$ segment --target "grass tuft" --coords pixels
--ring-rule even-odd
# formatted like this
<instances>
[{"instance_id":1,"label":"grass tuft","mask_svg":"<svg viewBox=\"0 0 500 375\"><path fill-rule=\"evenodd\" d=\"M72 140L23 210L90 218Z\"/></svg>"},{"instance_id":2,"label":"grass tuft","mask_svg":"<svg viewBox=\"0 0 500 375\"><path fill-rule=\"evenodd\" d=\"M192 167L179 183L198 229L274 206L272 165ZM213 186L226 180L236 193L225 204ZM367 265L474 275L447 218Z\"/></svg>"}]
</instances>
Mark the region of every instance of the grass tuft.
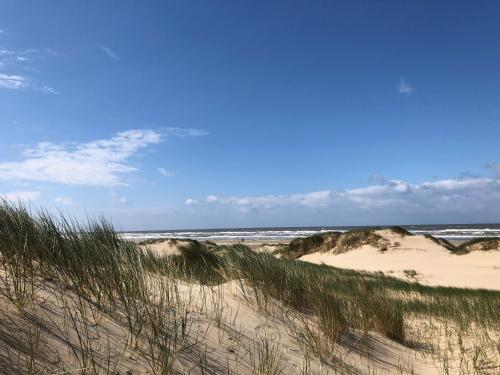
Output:
<instances>
[{"instance_id":1,"label":"grass tuft","mask_svg":"<svg viewBox=\"0 0 500 375\"><path fill-rule=\"evenodd\" d=\"M450 242L443 238L438 238L428 234L424 234L424 237L434 242L439 245L444 247L448 250L455 252L457 247Z\"/></svg>"}]
</instances>

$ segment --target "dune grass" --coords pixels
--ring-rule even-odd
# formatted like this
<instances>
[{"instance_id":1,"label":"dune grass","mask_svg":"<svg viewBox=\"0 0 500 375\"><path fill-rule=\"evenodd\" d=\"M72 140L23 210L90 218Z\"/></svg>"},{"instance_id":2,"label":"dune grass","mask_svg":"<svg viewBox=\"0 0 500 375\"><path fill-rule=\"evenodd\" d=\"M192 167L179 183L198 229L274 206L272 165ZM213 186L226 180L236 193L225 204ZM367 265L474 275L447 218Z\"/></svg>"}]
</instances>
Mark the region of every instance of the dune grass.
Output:
<instances>
[{"instance_id":1,"label":"dune grass","mask_svg":"<svg viewBox=\"0 0 500 375\"><path fill-rule=\"evenodd\" d=\"M356 229L344 232L327 232L313 235L309 237L297 238L293 240L288 244L280 246L275 253L285 259L297 259L305 255L318 252L325 252L329 251L334 254L340 254L360 247L364 245L370 245L383 251L387 249L388 243L384 238L374 232L385 229L402 236L413 236L413 234L402 227L393 226L391 227L374 227L362 229ZM473 251L483 251L496 250L500 248L500 237L475 238L464 242L459 245L455 245L443 238L439 238L425 233L426 238L445 248L454 254L459 255L469 254Z\"/></svg>"},{"instance_id":2,"label":"dune grass","mask_svg":"<svg viewBox=\"0 0 500 375\"><path fill-rule=\"evenodd\" d=\"M323 300L338 300L348 318L349 326L356 327L383 325L389 326L399 319L396 315L412 313L437 316L458 321L478 321L484 323L498 324L500 320L495 311L500 308L500 292L493 291L440 287L428 287L379 274L354 271L290 260L277 259L269 254L257 254L243 247L233 249L224 261L223 266L226 277L243 279L259 293L262 299L275 298L302 311L318 311ZM384 322L365 322L366 316L371 316L375 319L384 318L383 314L376 311L383 309L385 303L387 307L386 316L392 321ZM374 314L369 313L370 309L374 309Z\"/></svg>"},{"instance_id":3,"label":"dune grass","mask_svg":"<svg viewBox=\"0 0 500 375\"><path fill-rule=\"evenodd\" d=\"M324 252L329 250L336 246L338 239L342 236L342 232L327 232L318 234L308 237L294 239L289 244L281 246L281 248L276 252L283 257L289 259L296 259L301 257L301 256L315 252Z\"/></svg>"},{"instance_id":4,"label":"dune grass","mask_svg":"<svg viewBox=\"0 0 500 375\"><path fill-rule=\"evenodd\" d=\"M278 304L315 319L323 336L334 343L354 331L379 332L392 340L405 344L407 340L406 323L410 317L436 318L451 321L462 327L479 325L500 333L500 292L425 286L374 273L346 270L289 259L278 259L273 255L254 252L244 245L220 246L193 241L181 249L181 255L160 257L136 244L122 240L107 221L89 219L84 225L64 218L57 218L44 211L34 213L24 206L2 202L0 206L0 291L18 310L23 310L37 294L37 278L60 285L78 296L76 300L82 307L72 320L75 325L87 329L95 323L80 326L80 321L88 321L85 304L92 306L91 311L99 311L122 316L129 332L129 346L145 339L149 348L144 355L149 359L153 373L171 374L177 359L189 345L187 332L190 325L187 310L179 309L179 305L172 302L175 294L166 283L155 289L159 292L152 298L150 276L163 277L208 285L217 285L233 280L239 280L245 293L251 293L264 311L272 304ZM307 240L293 242L290 259L322 246L330 246L333 242L341 251L367 243L381 245L380 237L371 231L354 231L344 236L334 233L326 233ZM266 344L261 349L257 366L279 367L271 354L278 349ZM85 357L81 366L93 365L92 357Z\"/></svg>"},{"instance_id":5,"label":"dune grass","mask_svg":"<svg viewBox=\"0 0 500 375\"><path fill-rule=\"evenodd\" d=\"M457 255L465 255L470 253L474 251L481 251L500 250L500 237L489 237L475 238L465 241L458 245L455 245L445 239L441 238L437 238L431 235L426 234L425 237L444 247L453 253Z\"/></svg>"},{"instance_id":6,"label":"dune grass","mask_svg":"<svg viewBox=\"0 0 500 375\"><path fill-rule=\"evenodd\" d=\"M414 234L407 230L399 226L392 226L388 228L386 228L393 232L398 234L402 236L413 236Z\"/></svg>"},{"instance_id":7,"label":"dune grass","mask_svg":"<svg viewBox=\"0 0 500 375\"><path fill-rule=\"evenodd\" d=\"M464 242L455 248L454 252L457 254L467 254L473 251L481 251L500 250L500 237L486 237L484 238L475 238Z\"/></svg>"},{"instance_id":8,"label":"dune grass","mask_svg":"<svg viewBox=\"0 0 500 375\"><path fill-rule=\"evenodd\" d=\"M455 252L457 247L447 240L443 238L438 238L433 236L429 234L424 234L424 237L432 241L441 246L442 246L448 250Z\"/></svg>"},{"instance_id":9,"label":"dune grass","mask_svg":"<svg viewBox=\"0 0 500 375\"><path fill-rule=\"evenodd\" d=\"M335 254L343 253L359 247L363 245L370 245L385 250L388 245L387 241L374 231L385 229L381 227L374 227L366 229L356 229L345 232L332 231L313 235L313 236L294 239L289 244L281 246L276 253L286 259L297 259L304 255L319 252L331 251ZM402 236L410 236L414 235L401 227L394 226L392 227L384 228Z\"/></svg>"}]
</instances>

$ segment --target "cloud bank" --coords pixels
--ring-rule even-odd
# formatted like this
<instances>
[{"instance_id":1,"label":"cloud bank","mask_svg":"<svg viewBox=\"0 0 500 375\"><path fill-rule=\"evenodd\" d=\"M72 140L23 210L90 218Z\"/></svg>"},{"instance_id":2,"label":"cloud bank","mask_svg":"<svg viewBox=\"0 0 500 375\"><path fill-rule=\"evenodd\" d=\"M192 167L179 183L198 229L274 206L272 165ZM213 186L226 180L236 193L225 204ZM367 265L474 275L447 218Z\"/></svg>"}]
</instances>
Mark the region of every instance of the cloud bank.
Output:
<instances>
[{"instance_id":1,"label":"cloud bank","mask_svg":"<svg viewBox=\"0 0 500 375\"><path fill-rule=\"evenodd\" d=\"M500 178L462 178L460 179L446 179L415 184L410 183L400 180L392 180L358 188L342 190L327 190L285 195L245 196L222 197L210 195L204 199L188 198L185 203L189 205L213 209L222 207L242 213L275 213L292 209L299 209L316 212L320 211L331 212L336 210L366 212L375 211L379 212L386 211L406 212L413 214L439 212L446 213L455 212L488 211L500 205Z\"/></svg>"}]
</instances>

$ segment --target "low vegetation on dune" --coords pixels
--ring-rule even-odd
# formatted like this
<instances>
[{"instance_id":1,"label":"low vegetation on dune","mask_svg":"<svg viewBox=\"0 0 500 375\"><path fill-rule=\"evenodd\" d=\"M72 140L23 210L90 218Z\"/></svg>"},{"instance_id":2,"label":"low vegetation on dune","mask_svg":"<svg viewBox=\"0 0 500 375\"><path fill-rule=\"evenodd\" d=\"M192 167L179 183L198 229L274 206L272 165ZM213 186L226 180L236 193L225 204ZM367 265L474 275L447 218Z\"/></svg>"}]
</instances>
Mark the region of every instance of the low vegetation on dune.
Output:
<instances>
[{"instance_id":1,"label":"low vegetation on dune","mask_svg":"<svg viewBox=\"0 0 500 375\"><path fill-rule=\"evenodd\" d=\"M459 255L463 255L468 254L474 251L481 251L500 250L500 238L496 237L473 238L458 245L454 245L445 239L441 238L437 238L430 235L425 235L425 237L433 241L449 250L453 253Z\"/></svg>"},{"instance_id":2,"label":"low vegetation on dune","mask_svg":"<svg viewBox=\"0 0 500 375\"><path fill-rule=\"evenodd\" d=\"M220 246L193 241L190 246L182 246L180 254L161 256L140 245L122 240L105 220L91 220L84 225L43 212L34 214L24 207L5 203L0 205L0 368L4 373L35 374L120 374L150 373L155 374L330 374L421 373L496 374L500 369L500 292L424 286L375 273L359 272L277 258L271 254L257 253L242 245ZM357 231L347 235L325 234L308 241L296 241L291 256L334 244L344 250L367 242L381 244L376 234ZM242 303L233 309L227 306L238 297ZM237 318L243 312L254 318ZM229 286L235 286L237 293L230 292Z\"/></svg>"},{"instance_id":3,"label":"low vegetation on dune","mask_svg":"<svg viewBox=\"0 0 500 375\"><path fill-rule=\"evenodd\" d=\"M477 238L469 240L457 246L455 252L458 254L466 254L475 251L485 251L500 250L500 238L496 237L490 237L486 238Z\"/></svg>"},{"instance_id":4,"label":"low vegetation on dune","mask_svg":"<svg viewBox=\"0 0 500 375\"><path fill-rule=\"evenodd\" d=\"M343 233L338 242L336 246L332 252L337 254L346 252L350 250L358 248L364 245L370 245L381 249L385 249L388 244L386 240L381 236L371 229L365 229L361 230L356 230L350 231Z\"/></svg>"},{"instance_id":5,"label":"low vegetation on dune","mask_svg":"<svg viewBox=\"0 0 500 375\"><path fill-rule=\"evenodd\" d=\"M335 247L342 234L341 232L326 232L307 237L294 239L289 244L280 246L276 252L287 259L296 259L304 255L316 252L325 252L330 250Z\"/></svg>"},{"instance_id":6,"label":"low vegetation on dune","mask_svg":"<svg viewBox=\"0 0 500 375\"><path fill-rule=\"evenodd\" d=\"M320 253L329 252L336 254L343 253L360 247L364 245L369 245L379 248L383 250L387 249L388 243L384 238L375 232L375 231L384 229L379 227L375 227L367 229L357 229L344 232L331 231L318 234L308 237L294 239L289 244L280 246L275 253L284 258L289 259L297 259L304 255L320 252ZM403 236L411 236L414 234L400 227L394 226L385 229Z\"/></svg>"},{"instance_id":7,"label":"low vegetation on dune","mask_svg":"<svg viewBox=\"0 0 500 375\"><path fill-rule=\"evenodd\" d=\"M403 237L408 236L413 236L413 234L405 229L397 226L387 228L375 227L364 229L357 229L344 232L338 232L334 231L317 234L312 236L295 239L288 244L284 244L278 247L274 254L287 259L297 259L308 254L329 252L332 254L340 254L352 250L357 249L364 245L369 245L383 251L387 250L390 244L388 240L376 232L382 230L386 230L399 235ZM459 255L469 254L474 251L479 251L500 250L500 239L495 237L483 238L475 238L458 245L455 245L443 238L439 238L425 233L424 237L432 241L448 250L454 254Z\"/></svg>"}]
</instances>

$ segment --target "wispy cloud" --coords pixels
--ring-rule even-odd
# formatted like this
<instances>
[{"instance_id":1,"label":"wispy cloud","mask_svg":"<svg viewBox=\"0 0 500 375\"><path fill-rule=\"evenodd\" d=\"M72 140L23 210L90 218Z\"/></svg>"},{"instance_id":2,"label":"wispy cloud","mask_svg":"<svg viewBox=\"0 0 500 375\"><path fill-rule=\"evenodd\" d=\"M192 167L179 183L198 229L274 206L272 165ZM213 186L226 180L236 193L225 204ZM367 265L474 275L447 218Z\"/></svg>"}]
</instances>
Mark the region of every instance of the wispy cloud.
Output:
<instances>
[{"instance_id":1,"label":"wispy cloud","mask_svg":"<svg viewBox=\"0 0 500 375\"><path fill-rule=\"evenodd\" d=\"M196 199L191 198L187 198L185 201L185 204L188 205L195 205L199 203Z\"/></svg>"},{"instance_id":2,"label":"wispy cloud","mask_svg":"<svg viewBox=\"0 0 500 375\"><path fill-rule=\"evenodd\" d=\"M398 93L400 94L407 95L411 94L414 90L414 89L407 81L404 77L402 77L399 82L398 85Z\"/></svg>"},{"instance_id":3,"label":"wispy cloud","mask_svg":"<svg viewBox=\"0 0 500 375\"><path fill-rule=\"evenodd\" d=\"M386 178L383 176L377 173L373 173L369 178L368 180L373 183L378 184L382 184L386 183Z\"/></svg>"},{"instance_id":4,"label":"wispy cloud","mask_svg":"<svg viewBox=\"0 0 500 375\"><path fill-rule=\"evenodd\" d=\"M55 51L48 49L40 51L33 49L28 49L19 51L6 49L0 49L0 68L7 68L11 71L28 70L34 70L31 64L36 57L41 58L45 56L54 56ZM22 90L29 89L48 94L58 94L57 90L50 86L40 83L36 80L23 74L18 73L14 74L0 73L0 88L15 90Z\"/></svg>"},{"instance_id":5,"label":"wispy cloud","mask_svg":"<svg viewBox=\"0 0 500 375\"><path fill-rule=\"evenodd\" d=\"M106 46L102 45L98 47L100 48L100 50L104 52L108 57L115 60L119 60L119 57L117 53L110 48Z\"/></svg>"},{"instance_id":6,"label":"wispy cloud","mask_svg":"<svg viewBox=\"0 0 500 375\"><path fill-rule=\"evenodd\" d=\"M5 199L12 202L21 201L33 201L39 199L41 195L41 192L37 191L10 191L12 192L0 193L0 199Z\"/></svg>"},{"instance_id":7,"label":"wispy cloud","mask_svg":"<svg viewBox=\"0 0 500 375\"><path fill-rule=\"evenodd\" d=\"M0 48L0 64L3 66L24 67L28 66L25 63L33 61L36 57L45 54L35 49L13 50L15 49Z\"/></svg>"},{"instance_id":8,"label":"wispy cloud","mask_svg":"<svg viewBox=\"0 0 500 375\"><path fill-rule=\"evenodd\" d=\"M112 192L112 202L115 203L124 204L128 203L128 199L127 198L116 193L117 192Z\"/></svg>"},{"instance_id":9,"label":"wispy cloud","mask_svg":"<svg viewBox=\"0 0 500 375\"><path fill-rule=\"evenodd\" d=\"M50 94L58 95L60 93L54 88L49 86L36 84L31 86L35 91L38 91L43 93Z\"/></svg>"},{"instance_id":10,"label":"wispy cloud","mask_svg":"<svg viewBox=\"0 0 500 375\"><path fill-rule=\"evenodd\" d=\"M24 89L28 87L29 86L27 78L22 76L14 75L8 75L0 73L0 88L13 89L13 90Z\"/></svg>"},{"instance_id":11,"label":"wispy cloud","mask_svg":"<svg viewBox=\"0 0 500 375\"><path fill-rule=\"evenodd\" d=\"M114 137L83 143L57 144L46 142L38 143L35 147L25 149L22 154L23 160L0 162L0 180L25 181L34 181L58 183L71 185L108 186L124 185L123 176L139 170L130 163L130 159L140 150L163 141L166 136L183 136L179 130L174 133L156 131L149 129L134 129L118 133ZM189 128L188 134L195 135L199 132Z\"/></svg>"},{"instance_id":12,"label":"wispy cloud","mask_svg":"<svg viewBox=\"0 0 500 375\"><path fill-rule=\"evenodd\" d=\"M72 199L65 197L56 197L54 201L55 203L65 205L72 205L73 203Z\"/></svg>"},{"instance_id":13,"label":"wispy cloud","mask_svg":"<svg viewBox=\"0 0 500 375\"><path fill-rule=\"evenodd\" d=\"M159 174L165 177L171 177L175 175L175 172L168 170L164 168L158 168L158 172L161 173Z\"/></svg>"},{"instance_id":14,"label":"wispy cloud","mask_svg":"<svg viewBox=\"0 0 500 375\"><path fill-rule=\"evenodd\" d=\"M51 87L50 86L40 85L31 79L25 76L13 75L8 75L0 73L0 88L15 90L31 89L37 91L48 94L58 94L58 91Z\"/></svg>"},{"instance_id":15,"label":"wispy cloud","mask_svg":"<svg viewBox=\"0 0 500 375\"><path fill-rule=\"evenodd\" d=\"M109 139L103 139L85 143L78 143L70 145L59 145L46 142L40 143L34 148L25 149L23 153L24 161L4 162L0 163L0 179L7 180L21 180L50 182L74 185L112 186L124 184L121 177L125 174L138 170L129 164L129 159L139 150L149 145L159 143L162 139L161 134L153 130L136 129L122 132Z\"/></svg>"},{"instance_id":16,"label":"wispy cloud","mask_svg":"<svg viewBox=\"0 0 500 375\"><path fill-rule=\"evenodd\" d=\"M165 128L164 127L164 132L166 135L170 135L179 137L183 138L184 137L193 137L204 136L209 134L208 132L202 129L189 128L169 127Z\"/></svg>"}]
</instances>

